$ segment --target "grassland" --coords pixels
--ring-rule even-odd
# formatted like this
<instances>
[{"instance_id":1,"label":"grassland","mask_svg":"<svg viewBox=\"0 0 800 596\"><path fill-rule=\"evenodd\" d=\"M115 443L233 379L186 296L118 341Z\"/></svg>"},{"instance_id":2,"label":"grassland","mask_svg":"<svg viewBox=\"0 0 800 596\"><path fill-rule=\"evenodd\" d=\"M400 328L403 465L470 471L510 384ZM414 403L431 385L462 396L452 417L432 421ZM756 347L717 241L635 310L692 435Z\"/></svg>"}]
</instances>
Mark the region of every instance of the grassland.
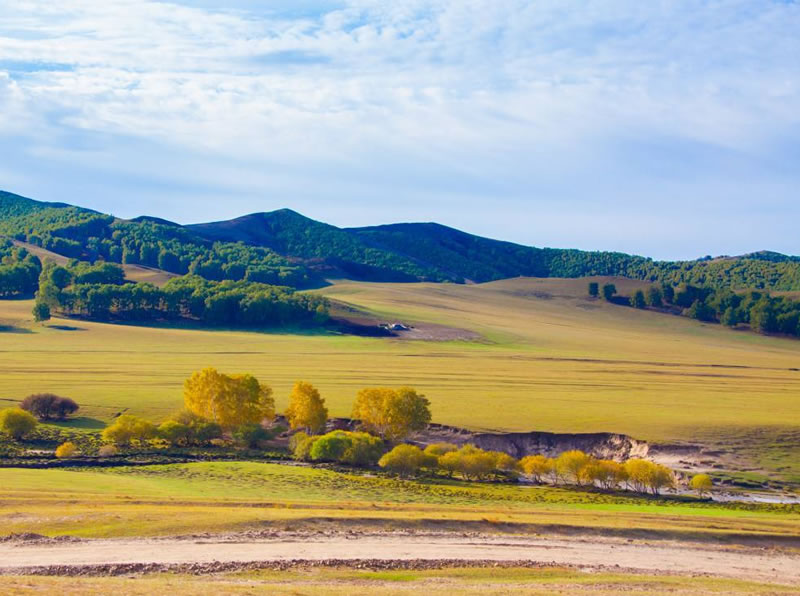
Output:
<instances>
[{"instance_id":1,"label":"grassland","mask_svg":"<svg viewBox=\"0 0 800 596\"><path fill-rule=\"evenodd\" d=\"M169 593L177 596L210 593L222 595L264 594L287 595L322 594L345 595L374 592L387 595L412 596L419 594L473 594L483 596L514 594L534 595L575 594L583 593L604 596L612 594L647 595L667 593L677 595L767 595L774 596L797 593L794 587L715 578L637 575L611 572L589 573L574 569L557 567L536 569L516 568L499 570L492 568L445 569L418 571L380 571L316 568L277 572L265 571L225 573L199 577L190 575L166 574L134 578L0 577L0 586L8 595L53 594L77 594L89 596L122 593L136 596Z\"/></svg>"},{"instance_id":2,"label":"grassland","mask_svg":"<svg viewBox=\"0 0 800 596\"><path fill-rule=\"evenodd\" d=\"M474 484L451 481L408 481L305 467L249 462L210 462L178 465L97 469L80 468L68 470L0 469L0 521L4 533L20 532L91 537L156 536L207 532L234 532L276 526L319 528L326 520L366 525L448 529L470 527L501 530L554 531L589 530L623 534L649 532L667 537L724 539L728 537L797 538L800 533L800 511L797 506L687 502L576 491L564 488Z\"/></svg>"},{"instance_id":3,"label":"grassland","mask_svg":"<svg viewBox=\"0 0 800 596\"><path fill-rule=\"evenodd\" d=\"M358 306L381 318L442 324L478 332L483 339L470 341L424 342L315 333L297 334L127 326L55 319L46 325L32 324L29 301L0 301L0 371L0 408L33 392L50 391L75 397L82 405L82 416L73 425L97 429L122 410L159 420L181 405L181 382L195 369L211 365L227 371L249 371L274 387L278 409L284 408L291 383L302 378L319 386L334 416L348 416L355 393L361 386L411 384L431 398L434 421L477 429L622 432L651 441L700 441L741 451L772 475L800 480L800 341L765 337L676 317L615 306L585 299L586 280L545 280L517 279L480 285L340 283L321 290L326 296ZM616 280L623 293L639 282Z\"/></svg>"}]
</instances>

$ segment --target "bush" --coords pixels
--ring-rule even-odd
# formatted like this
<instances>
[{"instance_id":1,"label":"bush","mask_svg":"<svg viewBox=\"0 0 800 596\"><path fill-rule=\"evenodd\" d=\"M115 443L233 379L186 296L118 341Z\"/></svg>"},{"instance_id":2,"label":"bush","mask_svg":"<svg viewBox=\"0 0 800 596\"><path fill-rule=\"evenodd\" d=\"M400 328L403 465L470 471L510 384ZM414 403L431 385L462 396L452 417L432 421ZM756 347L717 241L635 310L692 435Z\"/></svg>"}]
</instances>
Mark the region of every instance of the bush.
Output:
<instances>
[{"instance_id":1,"label":"bush","mask_svg":"<svg viewBox=\"0 0 800 596\"><path fill-rule=\"evenodd\" d=\"M351 446L351 440L346 431L333 431L317 438L311 447L309 453L311 459L315 461L329 461L334 462L341 461L346 451Z\"/></svg>"},{"instance_id":2,"label":"bush","mask_svg":"<svg viewBox=\"0 0 800 596\"><path fill-rule=\"evenodd\" d=\"M20 440L34 430L37 425L37 419L26 411L19 408L9 408L4 410L0 411L0 431L4 432L16 440Z\"/></svg>"},{"instance_id":3,"label":"bush","mask_svg":"<svg viewBox=\"0 0 800 596\"><path fill-rule=\"evenodd\" d=\"M424 450L425 454L437 457L437 458L447 453L459 450L458 449L458 446L450 443L435 443L427 446Z\"/></svg>"},{"instance_id":4,"label":"bush","mask_svg":"<svg viewBox=\"0 0 800 596\"><path fill-rule=\"evenodd\" d=\"M77 453L77 447L73 442L67 441L58 446L55 451L55 456L60 459L74 457Z\"/></svg>"},{"instance_id":5,"label":"bush","mask_svg":"<svg viewBox=\"0 0 800 596\"><path fill-rule=\"evenodd\" d=\"M145 420L132 415L125 414L118 417L115 422L102 431L101 435L104 441L110 442L120 446L129 446L133 443L141 443L157 435L156 427L151 423Z\"/></svg>"},{"instance_id":6,"label":"bush","mask_svg":"<svg viewBox=\"0 0 800 596\"><path fill-rule=\"evenodd\" d=\"M265 441L271 439L273 435L259 424L245 424L238 428L232 433L232 437L235 443L246 448L257 448L261 441Z\"/></svg>"},{"instance_id":7,"label":"bush","mask_svg":"<svg viewBox=\"0 0 800 596\"><path fill-rule=\"evenodd\" d=\"M188 446L192 441L193 432L191 427L186 424L173 420L167 420L158 427L158 436L174 446Z\"/></svg>"},{"instance_id":8,"label":"bush","mask_svg":"<svg viewBox=\"0 0 800 596\"><path fill-rule=\"evenodd\" d=\"M417 474L423 466L426 460L425 454L419 447L406 444L402 444L395 447L389 452L382 456L379 461L379 466L394 474L404 477L408 477Z\"/></svg>"},{"instance_id":9,"label":"bush","mask_svg":"<svg viewBox=\"0 0 800 596\"><path fill-rule=\"evenodd\" d=\"M61 420L78 411L79 407L77 403L71 399L48 393L31 395L25 398L21 404L21 408L32 414L43 421L52 419Z\"/></svg>"},{"instance_id":10,"label":"bush","mask_svg":"<svg viewBox=\"0 0 800 596\"><path fill-rule=\"evenodd\" d=\"M373 466L378 463L385 450L385 445L383 440L367 433L359 432L349 433L350 444L339 461L356 466L364 467Z\"/></svg>"},{"instance_id":11,"label":"bush","mask_svg":"<svg viewBox=\"0 0 800 596\"><path fill-rule=\"evenodd\" d=\"M311 458L310 451L317 437L310 436L304 432L296 432L290 439L289 444L289 448L294 459L300 461L307 461Z\"/></svg>"},{"instance_id":12,"label":"bush","mask_svg":"<svg viewBox=\"0 0 800 596\"><path fill-rule=\"evenodd\" d=\"M111 457L117 455L118 451L117 447L111 444L107 444L101 446L98 451L98 457Z\"/></svg>"}]
</instances>

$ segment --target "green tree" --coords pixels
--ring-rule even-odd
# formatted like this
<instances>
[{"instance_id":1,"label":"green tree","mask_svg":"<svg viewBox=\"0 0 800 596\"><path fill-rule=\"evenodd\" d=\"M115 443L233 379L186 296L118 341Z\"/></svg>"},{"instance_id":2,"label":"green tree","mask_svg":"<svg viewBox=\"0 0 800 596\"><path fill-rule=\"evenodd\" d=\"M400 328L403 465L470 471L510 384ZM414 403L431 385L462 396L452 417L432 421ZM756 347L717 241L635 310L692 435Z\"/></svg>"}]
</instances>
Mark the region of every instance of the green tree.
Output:
<instances>
[{"instance_id":1,"label":"green tree","mask_svg":"<svg viewBox=\"0 0 800 596\"><path fill-rule=\"evenodd\" d=\"M373 466L379 461L385 450L384 441L378 437L362 432L355 432L349 434L350 444L345 450L339 461L350 465L362 467Z\"/></svg>"},{"instance_id":2,"label":"green tree","mask_svg":"<svg viewBox=\"0 0 800 596\"><path fill-rule=\"evenodd\" d=\"M310 449L309 454L311 459L315 461L340 461L351 444L352 440L345 431L334 431L318 437L317 437Z\"/></svg>"},{"instance_id":3,"label":"green tree","mask_svg":"<svg viewBox=\"0 0 800 596\"><path fill-rule=\"evenodd\" d=\"M604 284L602 288L603 296L606 301L611 301L617 291L615 284Z\"/></svg>"},{"instance_id":4,"label":"green tree","mask_svg":"<svg viewBox=\"0 0 800 596\"><path fill-rule=\"evenodd\" d=\"M269 440L273 434L258 423L248 423L240 426L233 431L232 436L233 440L239 445L248 448L257 448L261 441Z\"/></svg>"},{"instance_id":5,"label":"green tree","mask_svg":"<svg viewBox=\"0 0 800 596\"><path fill-rule=\"evenodd\" d=\"M646 301L648 306L659 308L663 305L663 297L662 290L658 286L652 285L647 288Z\"/></svg>"},{"instance_id":6,"label":"green tree","mask_svg":"<svg viewBox=\"0 0 800 596\"><path fill-rule=\"evenodd\" d=\"M596 282L589 282L588 287L588 294L592 297L598 297L599 293L599 284Z\"/></svg>"},{"instance_id":7,"label":"green tree","mask_svg":"<svg viewBox=\"0 0 800 596\"><path fill-rule=\"evenodd\" d=\"M294 386L289 398L289 403L285 414L290 426L293 430L301 428L312 434L317 434L323 430L327 421L328 413L325 403L318 390L309 383L302 381L297 381Z\"/></svg>"},{"instance_id":8,"label":"green tree","mask_svg":"<svg viewBox=\"0 0 800 596\"><path fill-rule=\"evenodd\" d=\"M736 327L739 321L738 313L737 309L732 306L728 306L723 313L720 320L721 324L730 327Z\"/></svg>"},{"instance_id":9,"label":"green tree","mask_svg":"<svg viewBox=\"0 0 800 596\"><path fill-rule=\"evenodd\" d=\"M45 303L40 301L36 301L33 307L32 312L35 322L41 322L50 320L51 314L50 307Z\"/></svg>"},{"instance_id":10,"label":"green tree","mask_svg":"<svg viewBox=\"0 0 800 596\"><path fill-rule=\"evenodd\" d=\"M157 433L159 437L167 441L172 445L177 446L186 446L191 444L193 436L192 428L188 425L174 420L168 420L159 425Z\"/></svg>"},{"instance_id":11,"label":"green tree","mask_svg":"<svg viewBox=\"0 0 800 596\"><path fill-rule=\"evenodd\" d=\"M35 417L29 413L19 408L9 408L0 411L0 431L10 436L16 440L22 439L35 429L37 425L37 421Z\"/></svg>"},{"instance_id":12,"label":"green tree","mask_svg":"<svg viewBox=\"0 0 800 596\"><path fill-rule=\"evenodd\" d=\"M307 461L311 458L310 451L317 437L310 436L306 433L301 431L296 433L291 436L289 444L289 448L294 459L300 461Z\"/></svg>"},{"instance_id":13,"label":"green tree","mask_svg":"<svg viewBox=\"0 0 800 596\"><path fill-rule=\"evenodd\" d=\"M675 293L674 288L671 284L667 283L662 283L661 290L663 296L664 302L668 304L673 304L674 300Z\"/></svg>"},{"instance_id":14,"label":"green tree","mask_svg":"<svg viewBox=\"0 0 800 596\"><path fill-rule=\"evenodd\" d=\"M256 424L273 419L275 410L271 387L261 384L252 375L227 375L220 373L213 368L208 368L194 373L184 384L184 400L187 409L200 417L210 420L225 428L233 428L246 424Z\"/></svg>"},{"instance_id":15,"label":"green tree","mask_svg":"<svg viewBox=\"0 0 800 596\"><path fill-rule=\"evenodd\" d=\"M639 289L634 292L632 299L632 307L639 309L644 309L647 303L646 302L645 295L643 291Z\"/></svg>"},{"instance_id":16,"label":"green tree","mask_svg":"<svg viewBox=\"0 0 800 596\"><path fill-rule=\"evenodd\" d=\"M690 318L706 322L713 321L715 314L714 309L709 306L704 302L696 299L692 304L690 308L686 311L686 315Z\"/></svg>"}]
</instances>

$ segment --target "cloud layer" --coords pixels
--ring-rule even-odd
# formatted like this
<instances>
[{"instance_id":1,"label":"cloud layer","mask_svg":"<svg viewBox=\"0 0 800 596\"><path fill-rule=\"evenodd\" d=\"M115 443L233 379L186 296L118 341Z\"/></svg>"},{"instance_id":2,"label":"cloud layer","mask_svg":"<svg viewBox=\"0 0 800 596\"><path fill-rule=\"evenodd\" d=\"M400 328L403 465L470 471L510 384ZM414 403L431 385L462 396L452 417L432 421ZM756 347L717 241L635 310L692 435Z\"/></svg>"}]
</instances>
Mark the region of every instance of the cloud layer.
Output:
<instances>
[{"instance_id":1,"label":"cloud layer","mask_svg":"<svg viewBox=\"0 0 800 596\"><path fill-rule=\"evenodd\" d=\"M76 0L58 5L42 0L5 0L0 11L0 187L43 199L71 201L128 217L146 212L186 222L288 206L341 225L434 219L480 233L530 244L627 250L666 258L767 248L800 253L795 223L800 215L800 35L800 5L794 2L728 0L652 2L603 1L377 0L170 3L127 0Z\"/></svg>"}]
</instances>

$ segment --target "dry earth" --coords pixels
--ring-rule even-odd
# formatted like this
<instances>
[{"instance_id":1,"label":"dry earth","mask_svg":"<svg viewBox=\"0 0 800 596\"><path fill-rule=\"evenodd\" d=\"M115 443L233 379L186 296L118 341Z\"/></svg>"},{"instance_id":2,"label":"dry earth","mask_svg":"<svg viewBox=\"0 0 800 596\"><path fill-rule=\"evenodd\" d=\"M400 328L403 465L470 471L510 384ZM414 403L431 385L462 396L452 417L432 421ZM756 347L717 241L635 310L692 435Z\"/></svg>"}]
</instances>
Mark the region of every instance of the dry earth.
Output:
<instances>
[{"instance_id":1,"label":"dry earth","mask_svg":"<svg viewBox=\"0 0 800 596\"><path fill-rule=\"evenodd\" d=\"M62 540L31 536L0 543L0 573L34 573L55 575L114 574L114 569L135 569L157 571L195 566L197 570L211 572L242 565L306 563L310 562L367 565L371 561L385 568L434 565L438 562L487 564L512 562L524 565L561 565L592 569L613 569L652 574L703 575L796 585L800 584L800 553L763 548L727 547L674 542L651 542L606 538L532 537L501 537L485 535L437 535L360 534L351 532L332 535L281 534L256 538L244 535L182 537L154 539L99 540Z\"/></svg>"}]
</instances>

